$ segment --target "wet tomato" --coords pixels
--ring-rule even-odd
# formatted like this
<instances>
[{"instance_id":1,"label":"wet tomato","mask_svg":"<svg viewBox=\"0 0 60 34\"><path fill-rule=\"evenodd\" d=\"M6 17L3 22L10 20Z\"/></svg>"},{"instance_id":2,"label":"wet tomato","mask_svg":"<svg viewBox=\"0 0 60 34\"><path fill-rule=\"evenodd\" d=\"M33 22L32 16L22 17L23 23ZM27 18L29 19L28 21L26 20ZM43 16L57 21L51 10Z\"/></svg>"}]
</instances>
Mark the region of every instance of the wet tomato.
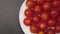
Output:
<instances>
[{"instance_id":1,"label":"wet tomato","mask_svg":"<svg viewBox=\"0 0 60 34\"><path fill-rule=\"evenodd\" d=\"M36 7L35 5L34 12L38 14L39 13L40 13L42 9L41 6L37 5Z\"/></svg>"},{"instance_id":2,"label":"wet tomato","mask_svg":"<svg viewBox=\"0 0 60 34\"><path fill-rule=\"evenodd\" d=\"M44 0L47 2L52 2L52 0Z\"/></svg>"},{"instance_id":3,"label":"wet tomato","mask_svg":"<svg viewBox=\"0 0 60 34\"><path fill-rule=\"evenodd\" d=\"M37 4L43 4L44 2L44 0L36 0Z\"/></svg>"},{"instance_id":4,"label":"wet tomato","mask_svg":"<svg viewBox=\"0 0 60 34\"><path fill-rule=\"evenodd\" d=\"M50 11L50 15L52 18L56 18L58 14L58 10L57 9L53 9Z\"/></svg>"},{"instance_id":5,"label":"wet tomato","mask_svg":"<svg viewBox=\"0 0 60 34\"><path fill-rule=\"evenodd\" d=\"M60 17L59 15L57 19L58 23L60 23Z\"/></svg>"},{"instance_id":6,"label":"wet tomato","mask_svg":"<svg viewBox=\"0 0 60 34\"><path fill-rule=\"evenodd\" d=\"M32 23L30 18L26 18L24 19L24 23L26 26L30 26L31 24Z\"/></svg>"},{"instance_id":7,"label":"wet tomato","mask_svg":"<svg viewBox=\"0 0 60 34\"><path fill-rule=\"evenodd\" d=\"M29 8L34 7L35 6L35 2L30 0L29 0L26 2L26 6Z\"/></svg>"},{"instance_id":8,"label":"wet tomato","mask_svg":"<svg viewBox=\"0 0 60 34\"><path fill-rule=\"evenodd\" d=\"M47 26L46 22L39 22L39 26L40 30L44 31L45 29L46 31Z\"/></svg>"},{"instance_id":9,"label":"wet tomato","mask_svg":"<svg viewBox=\"0 0 60 34\"><path fill-rule=\"evenodd\" d=\"M33 23L38 23L40 20L41 19L37 16L33 16L32 19Z\"/></svg>"},{"instance_id":10,"label":"wet tomato","mask_svg":"<svg viewBox=\"0 0 60 34\"><path fill-rule=\"evenodd\" d=\"M60 2L57 0L53 0L52 5L54 7L59 7L60 3L59 5Z\"/></svg>"},{"instance_id":11,"label":"wet tomato","mask_svg":"<svg viewBox=\"0 0 60 34\"><path fill-rule=\"evenodd\" d=\"M39 31L38 34L47 34L43 31Z\"/></svg>"},{"instance_id":12,"label":"wet tomato","mask_svg":"<svg viewBox=\"0 0 60 34\"><path fill-rule=\"evenodd\" d=\"M41 18L41 20L46 21L49 19L49 14L46 12L42 12L40 16Z\"/></svg>"},{"instance_id":13,"label":"wet tomato","mask_svg":"<svg viewBox=\"0 0 60 34\"><path fill-rule=\"evenodd\" d=\"M47 23L49 26L55 26L56 22L54 19L49 19Z\"/></svg>"},{"instance_id":14,"label":"wet tomato","mask_svg":"<svg viewBox=\"0 0 60 34\"><path fill-rule=\"evenodd\" d=\"M56 24L55 28L55 32L60 33L60 24L58 24L60 23Z\"/></svg>"},{"instance_id":15,"label":"wet tomato","mask_svg":"<svg viewBox=\"0 0 60 34\"><path fill-rule=\"evenodd\" d=\"M30 27L30 31L33 33L36 33L40 30L39 29L36 24L32 24Z\"/></svg>"},{"instance_id":16,"label":"wet tomato","mask_svg":"<svg viewBox=\"0 0 60 34\"><path fill-rule=\"evenodd\" d=\"M26 9L24 14L25 14L26 17L31 17L33 13L31 9Z\"/></svg>"},{"instance_id":17,"label":"wet tomato","mask_svg":"<svg viewBox=\"0 0 60 34\"><path fill-rule=\"evenodd\" d=\"M45 2L43 5L43 10L46 11L50 10L50 3L49 2Z\"/></svg>"}]
</instances>

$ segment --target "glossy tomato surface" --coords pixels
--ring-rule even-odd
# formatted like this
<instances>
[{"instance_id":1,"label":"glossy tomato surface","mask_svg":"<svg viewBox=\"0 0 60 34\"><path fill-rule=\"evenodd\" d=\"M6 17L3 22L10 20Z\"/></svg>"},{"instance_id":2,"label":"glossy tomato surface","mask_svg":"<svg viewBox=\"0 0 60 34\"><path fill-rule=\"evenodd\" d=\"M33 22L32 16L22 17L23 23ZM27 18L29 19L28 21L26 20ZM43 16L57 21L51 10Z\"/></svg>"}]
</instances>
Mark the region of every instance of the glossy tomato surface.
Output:
<instances>
[{"instance_id":1,"label":"glossy tomato surface","mask_svg":"<svg viewBox=\"0 0 60 34\"><path fill-rule=\"evenodd\" d=\"M34 12L38 14L39 13L41 12L42 8L40 5L38 5L34 7Z\"/></svg>"},{"instance_id":2,"label":"glossy tomato surface","mask_svg":"<svg viewBox=\"0 0 60 34\"><path fill-rule=\"evenodd\" d=\"M55 26L56 25L56 21L53 19L49 19L47 23L49 26Z\"/></svg>"},{"instance_id":3,"label":"glossy tomato surface","mask_svg":"<svg viewBox=\"0 0 60 34\"><path fill-rule=\"evenodd\" d=\"M53 9L50 11L50 15L52 18L56 18L58 14L58 10L57 9Z\"/></svg>"},{"instance_id":4,"label":"glossy tomato surface","mask_svg":"<svg viewBox=\"0 0 60 34\"><path fill-rule=\"evenodd\" d=\"M39 31L38 34L47 34L43 31Z\"/></svg>"},{"instance_id":5,"label":"glossy tomato surface","mask_svg":"<svg viewBox=\"0 0 60 34\"><path fill-rule=\"evenodd\" d=\"M59 5L60 1L56 0L53 0L52 5L54 7L59 7L60 3Z\"/></svg>"},{"instance_id":6,"label":"glossy tomato surface","mask_svg":"<svg viewBox=\"0 0 60 34\"><path fill-rule=\"evenodd\" d=\"M60 23L56 24L55 28L55 32L59 32L60 34L60 24L58 24Z\"/></svg>"},{"instance_id":7,"label":"glossy tomato surface","mask_svg":"<svg viewBox=\"0 0 60 34\"><path fill-rule=\"evenodd\" d=\"M49 2L45 2L43 5L43 10L46 11L50 10L50 6L51 7Z\"/></svg>"},{"instance_id":8,"label":"glossy tomato surface","mask_svg":"<svg viewBox=\"0 0 60 34\"><path fill-rule=\"evenodd\" d=\"M26 18L24 19L24 23L26 26L30 26L32 22L30 18Z\"/></svg>"},{"instance_id":9,"label":"glossy tomato surface","mask_svg":"<svg viewBox=\"0 0 60 34\"><path fill-rule=\"evenodd\" d=\"M26 9L24 13L26 17L31 17L33 13L31 9Z\"/></svg>"},{"instance_id":10,"label":"glossy tomato surface","mask_svg":"<svg viewBox=\"0 0 60 34\"><path fill-rule=\"evenodd\" d=\"M39 29L36 24L32 24L30 27L30 31L33 33L36 33L40 30Z\"/></svg>"},{"instance_id":11,"label":"glossy tomato surface","mask_svg":"<svg viewBox=\"0 0 60 34\"><path fill-rule=\"evenodd\" d=\"M59 15L57 19L58 23L60 23L60 17Z\"/></svg>"},{"instance_id":12,"label":"glossy tomato surface","mask_svg":"<svg viewBox=\"0 0 60 34\"><path fill-rule=\"evenodd\" d=\"M33 24L34 23L38 23L40 20L41 19L37 16L33 16L32 19Z\"/></svg>"},{"instance_id":13,"label":"glossy tomato surface","mask_svg":"<svg viewBox=\"0 0 60 34\"><path fill-rule=\"evenodd\" d=\"M42 12L40 16L41 18L41 20L46 21L49 19L49 14L46 12Z\"/></svg>"},{"instance_id":14,"label":"glossy tomato surface","mask_svg":"<svg viewBox=\"0 0 60 34\"><path fill-rule=\"evenodd\" d=\"M44 3L44 0L36 0L36 3L39 4L39 5Z\"/></svg>"},{"instance_id":15,"label":"glossy tomato surface","mask_svg":"<svg viewBox=\"0 0 60 34\"><path fill-rule=\"evenodd\" d=\"M52 2L52 0L44 0L47 2Z\"/></svg>"},{"instance_id":16,"label":"glossy tomato surface","mask_svg":"<svg viewBox=\"0 0 60 34\"><path fill-rule=\"evenodd\" d=\"M31 0L29 0L26 2L26 6L29 8L34 7L35 6L35 2Z\"/></svg>"},{"instance_id":17,"label":"glossy tomato surface","mask_svg":"<svg viewBox=\"0 0 60 34\"><path fill-rule=\"evenodd\" d=\"M46 22L39 22L39 27L41 31L42 29L42 31L46 30L48 26L47 26Z\"/></svg>"}]
</instances>

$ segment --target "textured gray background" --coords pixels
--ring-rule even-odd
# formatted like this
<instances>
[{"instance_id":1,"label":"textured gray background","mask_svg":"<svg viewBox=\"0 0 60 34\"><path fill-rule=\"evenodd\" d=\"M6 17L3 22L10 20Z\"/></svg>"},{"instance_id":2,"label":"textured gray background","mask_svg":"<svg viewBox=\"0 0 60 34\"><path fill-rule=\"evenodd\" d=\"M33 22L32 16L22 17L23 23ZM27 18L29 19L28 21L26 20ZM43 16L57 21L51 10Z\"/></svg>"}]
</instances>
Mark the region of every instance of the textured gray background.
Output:
<instances>
[{"instance_id":1,"label":"textured gray background","mask_svg":"<svg viewBox=\"0 0 60 34\"><path fill-rule=\"evenodd\" d=\"M19 17L18 19L19 10L19 6L21 6L21 5L23 1L24 0L20 0L20 2L19 4L17 0L0 0L0 34L23 34L23 33L20 26L19 25L19 19L18 21Z\"/></svg>"}]
</instances>

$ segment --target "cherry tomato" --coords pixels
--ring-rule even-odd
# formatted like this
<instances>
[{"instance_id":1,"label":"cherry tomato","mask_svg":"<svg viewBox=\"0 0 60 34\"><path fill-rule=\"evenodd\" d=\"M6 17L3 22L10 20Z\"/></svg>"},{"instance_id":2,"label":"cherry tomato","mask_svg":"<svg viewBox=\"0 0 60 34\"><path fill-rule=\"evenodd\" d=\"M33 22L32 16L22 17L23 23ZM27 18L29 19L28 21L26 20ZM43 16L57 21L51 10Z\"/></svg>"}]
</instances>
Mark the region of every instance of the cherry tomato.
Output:
<instances>
[{"instance_id":1,"label":"cherry tomato","mask_svg":"<svg viewBox=\"0 0 60 34\"><path fill-rule=\"evenodd\" d=\"M56 18L58 14L58 10L57 9L53 9L50 11L50 15L52 18Z\"/></svg>"},{"instance_id":2,"label":"cherry tomato","mask_svg":"<svg viewBox=\"0 0 60 34\"><path fill-rule=\"evenodd\" d=\"M25 14L26 17L31 17L33 13L31 9L26 9L24 14Z\"/></svg>"},{"instance_id":3,"label":"cherry tomato","mask_svg":"<svg viewBox=\"0 0 60 34\"><path fill-rule=\"evenodd\" d=\"M44 0L36 0L37 4L43 4L44 2Z\"/></svg>"},{"instance_id":4,"label":"cherry tomato","mask_svg":"<svg viewBox=\"0 0 60 34\"><path fill-rule=\"evenodd\" d=\"M56 22L54 19L49 19L47 23L49 26L55 26Z\"/></svg>"},{"instance_id":5,"label":"cherry tomato","mask_svg":"<svg viewBox=\"0 0 60 34\"><path fill-rule=\"evenodd\" d=\"M57 19L58 21L60 24L60 17L59 15Z\"/></svg>"},{"instance_id":6,"label":"cherry tomato","mask_svg":"<svg viewBox=\"0 0 60 34\"><path fill-rule=\"evenodd\" d=\"M24 23L26 26L30 26L31 24L32 23L30 18L26 18L24 19Z\"/></svg>"},{"instance_id":7,"label":"cherry tomato","mask_svg":"<svg viewBox=\"0 0 60 34\"><path fill-rule=\"evenodd\" d=\"M26 2L26 6L30 8L35 6L35 2L30 0L29 0Z\"/></svg>"},{"instance_id":8,"label":"cherry tomato","mask_svg":"<svg viewBox=\"0 0 60 34\"><path fill-rule=\"evenodd\" d=\"M59 5L60 2L58 0L54 0L52 3L52 6L55 7L59 7L60 3Z\"/></svg>"},{"instance_id":9,"label":"cherry tomato","mask_svg":"<svg viewBox=\"0 0 60 34\"><path fill-rule=\"evenodd\" d=\"M47 30L46 34L55 34L55 33L53 29L48 29L50 30Z\"/></svg>"},{"instance_id":10,"label":"cherry tomato","mask_svg":"<svg viewBox=\"0 0 60 34\"><path fill-rule=\"evenodd\" d=\"M60 33L60 23L56 24L55 28L55 32Z\"/></svg>"},{"instance_id":11,"label":"cherry tomato","mask_svg":"<svg viewBox=\"0 0 60 34\"><path fill-rule=\"evenodd\" d=\"M44 31L45 29L46 31L47 26L46 22L39 22L39 26L40 30Z\"/></svg>"},{"instance_id":12,"label":"cherry tomato","mask_svg":"<svg viewBox=\"0 0 60 34\"><path fill-rule=\"evenodd\" d=\"M49 19L49 14L46 12L42 12L40 16L41 18L41 20L46 21Z\"/></svg>"},{"instance_id":13,"label":"cherry tomato","mask_svg":"<svg viewBox=\"0 0 60 34\"><path fill-rule=\"evenodd\" d=\"M43 31L39 31L38 34L47 34Z\"/></svg>"},{"instance_id":14,"label":"cherry tomato","mask_svg":"<svg viewBox=\"0 0 60 34\"><path fill-rule=\"evenodd\" d=\"M52 2L52 0L44 0L47 2Z\"/></svg>"},{"instance_id":15,"label":"cherry tomato","mask_svg":"<svg viewBox=\"0 0 60 34\"><path fill-rule=\"evenodd\" d=\"M36 33L40 30L39 29L36 24L32 24L30 27L30 31L33 33Z\"/></svg>"},{"instance_id":16,"label":"cherry tomato","mask_svg":"<svg viewBox=\"0 0 60 34\"><path fill-rule=\"evenodd\" d=\"M37 5L36 7L35 5L34 12L38 14L39 13L40 13L42 9L41 6Z\"/></svg>"},{"instance_id":17,"label":"cherry tomato","mask_svg":"<svg viewBox=\"0 0 60 34\"><path fill-rule=\"evenodd\" d=\"M37 16L33 16L32 19L33 23L38 23L40 20L41 19Z\"/></svg>"},{"instance_id":18,"label":"cherry tomato","mask_svg":"<svg viewBox=\"0 0 60 34\"><path fill-rule=\"evenodd\" d=\"M51 10L50 9L50 3L49 2L45 2L43 5L44 12L45 11Z\"/></svg>"}]
</instances>

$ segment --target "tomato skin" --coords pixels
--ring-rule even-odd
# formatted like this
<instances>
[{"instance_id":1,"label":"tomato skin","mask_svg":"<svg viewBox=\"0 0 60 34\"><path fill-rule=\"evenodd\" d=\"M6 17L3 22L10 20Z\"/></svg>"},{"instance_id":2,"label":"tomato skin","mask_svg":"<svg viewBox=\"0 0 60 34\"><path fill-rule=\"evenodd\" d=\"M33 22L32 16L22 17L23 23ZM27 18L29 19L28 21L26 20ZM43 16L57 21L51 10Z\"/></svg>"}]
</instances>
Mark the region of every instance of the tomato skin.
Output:
<instances>
[{"instance_id":1,"label":"tomato skin","mask_svg":"<svg viewBox=\"0 0 60 34\"><path fill-rule=\"evenodd\" d=\"M48 27L46 22L39 22L39 27L41 31L47 30L45 29Z\"/></svg>"},{"instance_id":2,"label":"tomato skin","mask_svg":"<svg viewBox=\"0 0 60 34\"><path fill-rule=\"evenodd\" d=\"M49 14L46 12L42 12L40 18L42 19L40 20L47 21L49 18Z\"/></svg>"},{"instance_id":3,"label":"tomato skin","mask_svg":"<svg viewBox=\"0 0 60 34\"><path fill-rule=\"evenodd\" d=\"M33 16L32 19L33 23L38 23L40 20L41 19L37 16Z\"/></svg>"},{"instance_id":4,"label":"tomato skin","mask_svg":"<svg viewBox=\"0 0 60 34\"><path fill-rule=\"evenodd\" d=\"M41 6L38 5L34 7L34 11L36 14L40 13L42 9Z\"/></svg>"},{"instance_id":5,"label":"tomato skin","mask_svg":"<svg viewBox=\"0 0 60 34\"><path fill-rule=\"evenodd\" d=\"M47 34L43 31L39 31L38 34Z\"/></svg>"},{"instance_id":6,"label":"tomato skin","mask_svg":"<svg viewBox=\"0 0 60 34\"><path fill-rule=\"evenodd\" d=\"M56 18L58 15L58 10L56 9L52 9L49 14L51 14L49 15L53 18Z\"/></svg>"},{"instance_id":7,"label":"tomato skin","mask_svg":"<svg viewBox=\"0 0 60 34\"><path fill-rule=\"evenodd\" d=\"M47 2L52 2L52 0L44 0Z\"/></svg>"},{"instance_id":8,"label":"tomato skin","mask_svg":"<svg viewBox=\"0 0 60 34\"><path fill-rule=\"evenodd\" d=\"M30 27L30 31L33 33L36 33L40 30L39 29L36 24L32 24Z\"/></svg>"},{"instance_id":9,"label":"tomato skin","mask_svg":"<svg viewBox=\"0 0 60 34\"><path fill-rule=\"evenodd\" d=\"M44 3L44 0L36 0L36 3L39 5Z\"/></svg>"},{"instance_id":10,"label":"tomato skin","mask_svg":"<svg viewBox=\"0 0 60 34\"><path fill-rule=\"evenodd\" d=\"M35 6L35 2L30 0L29 0L26 2L26 6L29 8L34 7Z\"/></svg>"},{"instance_id":11,"label":"tomato skin","mask_svg":"<svg viewBox=\"0 0 60 34\"><path fill-rule=\"evenodd\" d=\"M46 11L50 10L50 6L51 7L49 2L45 2L43 5L43 10Z\"/></svg>"},{"instance_id":12,"label":"tomato skin","mask_svg":"<svg viewBox=\"0 0 60 34\"><path fill-rule=\"evenodd\" d=\"M50 30L47 30L46 34L55 34L55 33L53 29L48 29Z\"/></svg>"},{"instance_id":13,"label":"tomato skin","mask_svg":"<svg viewBox=\"0 0 60 34\"><path fill-rule=\"evenodd\" d=\"M25 18L24 21L23 21L26 26L30 26L31 24L32 23L30 18Z\"/></svg>"},{"instance_id":14,"label":"tomato skin","mask_svg":"<svg viewBox=\"0 0 60 34\"><path fill-rule=\"evenodd\" d=\"M58 19L58 23L60 23L60 16L58 16L57 21Z\"/></svg>"},{"instance_id":15,"label":"tomato skin","mask_svg":"<svg viewBox=\"0 0 60 34\"><path fill-rule=\"evenodd\" d=\"M56 24L55 28L55 32L60 33L60 23Z\"/></svg>"},{"instance_id":16,"label":"tomato skin","mask_svg":"<svg viewBox=\"0 0 60 34\"><path fill-rule=\"evenodd\" d=\"M60 5L58 0L53 0L52 5L52 6L56 8L56 7L60 7L58 6Z\"/></svg>"},{"instance_id":17,"label":"tomato skin","mask_svg":"<svg viewBox=\"0 0 60 34\"><path fill-rule=\"evenodd\" d=\"M26 9L24 13L25 16L27 17L31 17L33 13L31 9Z\"/></svg>"},{"instance_id":18,"label":"tomato skin","mask_svg":"<svg viewBox=\"0 0 60 34\"><path fill-rule=\"evenodd\" d=\"M49 19L47 23L49 27L50 26L55 26L56 22L54 19Z\"/></svg>"}]
</instances>

